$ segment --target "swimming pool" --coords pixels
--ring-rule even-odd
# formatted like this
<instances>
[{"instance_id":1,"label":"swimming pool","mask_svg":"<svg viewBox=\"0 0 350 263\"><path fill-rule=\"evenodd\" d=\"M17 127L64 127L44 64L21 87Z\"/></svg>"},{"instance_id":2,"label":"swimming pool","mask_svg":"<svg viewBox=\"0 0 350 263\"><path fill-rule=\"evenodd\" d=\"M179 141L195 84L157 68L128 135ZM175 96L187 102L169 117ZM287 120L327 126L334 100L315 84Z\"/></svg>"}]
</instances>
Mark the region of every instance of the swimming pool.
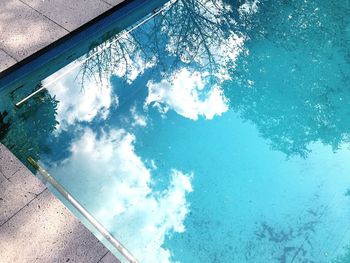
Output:
<instances>
[{"instance_id":1,"label":"swimming pool","mask_svg":"<svg viewBox=\"0 0 350 263\"><path fill-rule=\"evenodd\" d=\"M34 171L26 159L32 157L69 191L116 237L121 241L140 262L255 262L325 262L344 263L350 261L350 46L350 1L284 1L178 0L167 4L163 11L146 20L141 19L134 30L106 37L105 41L81 57L37 83L8 87L0 92L0 139L8 148ZM39 87L47 88L19 106L13 106Z\"/></svg>"}]
</instances>

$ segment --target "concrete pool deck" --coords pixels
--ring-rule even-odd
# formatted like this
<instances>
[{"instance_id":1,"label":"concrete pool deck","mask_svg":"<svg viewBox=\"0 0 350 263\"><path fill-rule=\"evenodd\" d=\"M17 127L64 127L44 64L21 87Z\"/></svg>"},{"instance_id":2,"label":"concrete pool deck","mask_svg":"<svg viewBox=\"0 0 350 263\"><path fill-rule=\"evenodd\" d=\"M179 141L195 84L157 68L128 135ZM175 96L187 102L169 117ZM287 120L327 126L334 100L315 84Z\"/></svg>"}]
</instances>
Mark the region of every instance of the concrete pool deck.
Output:
<instances>
[{"instance_id":1,"label":"concrete pool deck","mask_svg":"<svg viewBox=\"0 0 350 263\"><path fill-rule=\"evenodd\" d=\"M51 194L44 184L37 179L7 148L0 144L0 263L31 262L59 262L110 263L119 262L97 239L56 197ZM0 73L62 37L125 0L0 0Z\"/></svg>"},{"instance_id":2,"label":"concrete pool deck","mask_svg":"<svg viewBox=\"0 0 350 263\"><path fill-rule=\"evenodd\" d=\"M1 7L0 10L0 72L33 54L86 23L125 0L76 0L72 1L68 0L0 0Z\"/></svg>"},{"instance_id":3,"label":"concrete pool deck","mask_svg":"<svg viewBox=\"0 0 350 263\"><path fill-rule=\"evenodd\" d=\"M83 226L79 221L43 184L2 145L0 145L0 249L0 263L29 262L86 262L115 263L119 262L88 229Z\"/></svg>"}]
</instances>

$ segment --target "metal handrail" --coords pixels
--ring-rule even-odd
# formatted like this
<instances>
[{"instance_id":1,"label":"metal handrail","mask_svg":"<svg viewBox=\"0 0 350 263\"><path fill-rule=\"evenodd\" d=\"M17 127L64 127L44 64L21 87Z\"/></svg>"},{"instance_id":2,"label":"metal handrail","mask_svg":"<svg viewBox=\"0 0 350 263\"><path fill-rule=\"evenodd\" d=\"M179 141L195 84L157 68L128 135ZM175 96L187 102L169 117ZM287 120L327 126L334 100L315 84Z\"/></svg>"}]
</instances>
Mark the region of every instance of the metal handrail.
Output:
<instances>
[{"instance_id":1,"label":"metal handrail","mask_svg":"<svg viewBox=\"0 0 350 263\"><path fill-rule=\"evenodd\" d=\"M108 230L93 217L74 197L55 179L42 167L30 156L27 160L44 178L46 180L74 207L95 227L98 232L102 234L104 238L105 238L131 263L140 263L127 249L124 245L111 234L110 234Z\"/></svg>"}]
</instances>

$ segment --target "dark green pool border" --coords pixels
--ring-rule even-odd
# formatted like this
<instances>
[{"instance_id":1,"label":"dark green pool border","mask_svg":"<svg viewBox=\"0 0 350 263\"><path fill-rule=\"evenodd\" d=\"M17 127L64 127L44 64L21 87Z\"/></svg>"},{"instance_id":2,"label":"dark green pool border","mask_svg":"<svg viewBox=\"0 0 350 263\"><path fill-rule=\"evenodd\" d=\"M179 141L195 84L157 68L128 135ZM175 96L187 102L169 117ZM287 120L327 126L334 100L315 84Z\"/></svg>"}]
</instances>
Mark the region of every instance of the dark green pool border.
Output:
<instances>
[{"instance_id":1,"label":"dark green pool border","mask_svg":"<svg viewBox=\"0 0 350 263\"><path fill-rule=\"evenodd\" d=\"M103 42L110 37L130 26L167 2L167 0L126 0L75 30L16 64L0 73L0 92L10 86L15 89L29 82L35 84L86 53L93 47Z\"/></svg>"}]
</instances>

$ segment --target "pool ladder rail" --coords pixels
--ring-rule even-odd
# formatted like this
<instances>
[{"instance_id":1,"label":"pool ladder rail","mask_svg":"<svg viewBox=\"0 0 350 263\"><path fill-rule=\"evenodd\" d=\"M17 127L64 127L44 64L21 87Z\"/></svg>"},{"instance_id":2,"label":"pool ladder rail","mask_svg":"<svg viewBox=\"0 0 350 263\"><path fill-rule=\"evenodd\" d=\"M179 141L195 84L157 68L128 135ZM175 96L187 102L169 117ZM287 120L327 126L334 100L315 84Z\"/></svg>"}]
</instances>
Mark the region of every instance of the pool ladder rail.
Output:
<instances>
[{"instance_id":1,"label":"pool ladder rail","mask_svg":"<svg viewBox=\"0 0 350 263\"><path fill-rule=\"evenodd\" d=\"M26 158L30 164L43 176L45 180L49 182L63 197L87 219L103 237L111 243L119 252L122 255L131 263L140 263L128 250L124 245L111 234L110 234L108 230L93 217L74 197L54 178L42 167L31 157Z\"/></svg>"}]
</instances>

